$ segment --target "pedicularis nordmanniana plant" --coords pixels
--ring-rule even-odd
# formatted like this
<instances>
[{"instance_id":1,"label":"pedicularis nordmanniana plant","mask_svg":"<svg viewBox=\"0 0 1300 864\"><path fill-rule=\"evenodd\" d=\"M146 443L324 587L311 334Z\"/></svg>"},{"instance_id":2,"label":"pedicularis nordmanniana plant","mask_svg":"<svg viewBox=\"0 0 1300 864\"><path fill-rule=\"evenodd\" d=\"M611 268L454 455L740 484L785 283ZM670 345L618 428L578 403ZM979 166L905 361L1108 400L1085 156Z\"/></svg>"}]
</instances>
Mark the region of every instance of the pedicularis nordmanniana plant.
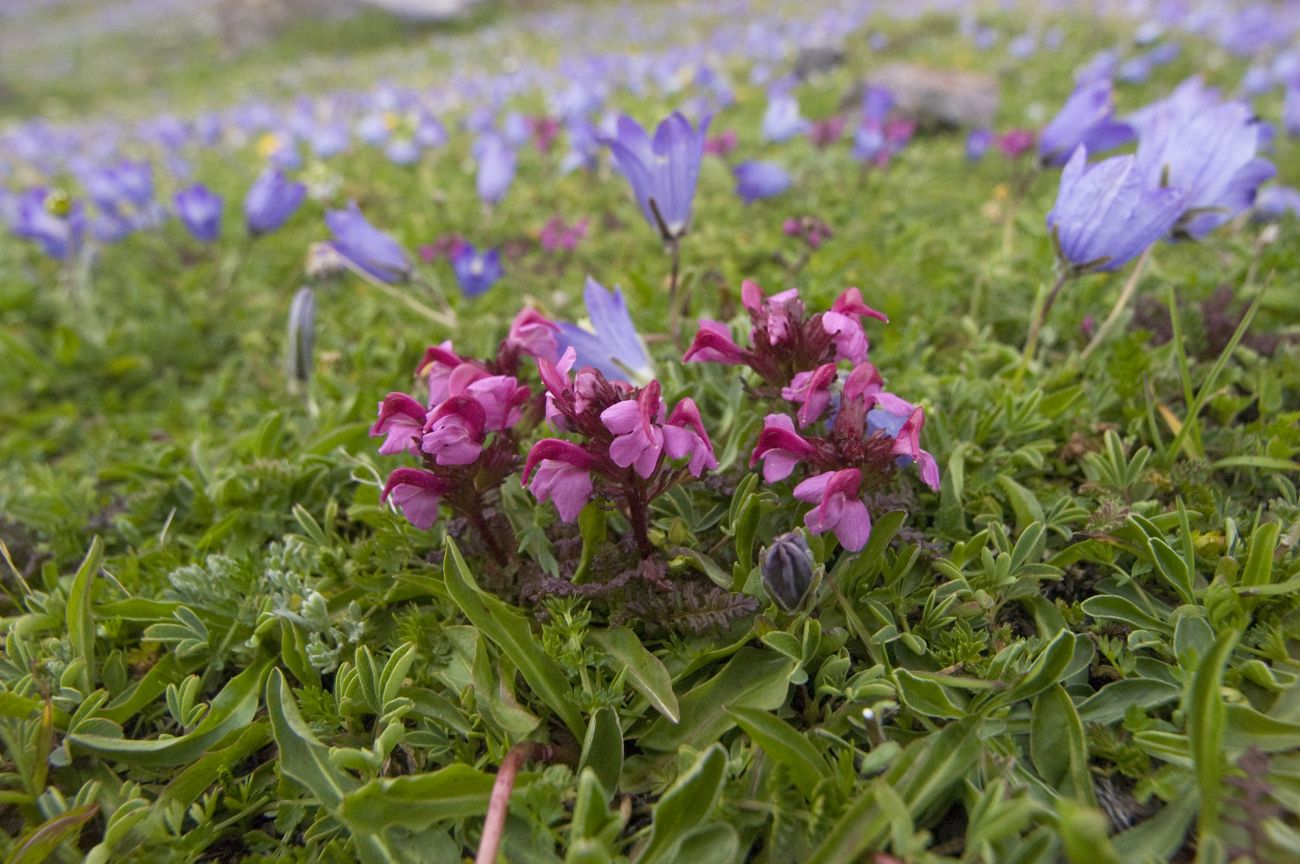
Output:
<instances>
[{"instance_id":1,"label":"pedicularis nordmanniana plant","mask_svg":"<svg viewBox=\"0 0 1300 864\"><path fill-rule=\"evenodd\" d=\"M720 467L701 407L689 396L670 403L659 379L629 382L633 367L645 372L646 352L621 301L593 282L587 288L589 312L602 325L596 334L550 321L533 308L519 311L493 357L465 358L448 342L427 349L415 374L428 384L418 399L402 391L387 395L370 434L384 438L379 453L416 456L421 467L399 467L390 473L382 493L418 529L429 530L444 509L469 523L491 562L517 579L522 571L519 540L502 510L504 483L521 482L539 502L552 502L563 523L577 522L585 508L616 518L614 533L630 538L625 551L659 576L658 589L674 590L661 576L672 553L667 537L652 528L656 500L678 488L693 498L712 498L736 481L708 476ZM732 428L753 429L762 410L766 412L756 438L743 444L769 484L781 484L801 465L809 476L781 493L792 522L799 501L808 504L802 522L814 536L830 532L849 553L861 550L870 538L871 518L863 494L888 488L898 468L916 464L923 482L937 492L940 474L934 458L919 446L925 410L884 389L883 377L869 361L865 319L888 320L865 304L857 288L846 289L825 311L810 314L795 288L766 297L756 283L745 281L741 295L751 326L746 348L734 342L726 324L705 319L681 362L748 366L754 376L744 384L753 398L743 403L754 416L733 418ZM618 579L623 567L587 575L596 584ZM572 577L583 560L578 556L559 564ZM551 534L552 545L569 533L561 524ZM583 365L586 357L607 359L601 366ZM582 349L566 343L568 332ZM638 367L621 365L632 356ZM583 556L601 552L585 546Z\"/></svg>"}]
</instances>

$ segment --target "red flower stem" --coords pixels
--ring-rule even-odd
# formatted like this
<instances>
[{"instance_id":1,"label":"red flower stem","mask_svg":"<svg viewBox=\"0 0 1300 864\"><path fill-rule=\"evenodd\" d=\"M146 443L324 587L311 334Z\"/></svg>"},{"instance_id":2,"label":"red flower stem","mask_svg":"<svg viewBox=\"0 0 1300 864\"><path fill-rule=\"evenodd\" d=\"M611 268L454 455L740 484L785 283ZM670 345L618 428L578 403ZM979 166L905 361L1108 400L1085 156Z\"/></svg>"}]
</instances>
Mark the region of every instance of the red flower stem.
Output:
<instances>
[{"instance_id":1,"label":"red flower stem","mask_svg":"<svg viewBox=\"0 0 1300 864\"><path fill-rule=\"evenodd\" d=\"M496 777L490 797L488 810L478 851L475 858L475 864L496 864L511 796L519 768L540 748L536 742L521 742L513 747L503 760Z\"/></svg>"}]
</instances>

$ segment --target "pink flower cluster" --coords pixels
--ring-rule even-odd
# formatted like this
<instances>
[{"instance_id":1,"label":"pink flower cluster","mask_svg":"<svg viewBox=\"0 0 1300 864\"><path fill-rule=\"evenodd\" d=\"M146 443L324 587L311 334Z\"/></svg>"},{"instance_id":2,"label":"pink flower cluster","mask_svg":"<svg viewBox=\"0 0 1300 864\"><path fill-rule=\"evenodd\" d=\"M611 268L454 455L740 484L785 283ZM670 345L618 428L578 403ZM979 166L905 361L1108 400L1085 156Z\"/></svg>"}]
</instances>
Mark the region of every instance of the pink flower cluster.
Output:
<instances>
[{"instance_id":1,"label":"pink flower cluster","mask_svg":"<svg viewBox=\"0 0 1300 864\"><path fill-rule=\"evenodd\" d=\"M625 382L608 380L596 368L586 367L570 376L577 354L569 348L557 363L539 355L537 362L545 390L545 417L554 430L575 434L580 442L548 437L536 443L527 457L522 479L539 501L553 501L562 519L572 522L601 485L602 496L619 503L625 510L642 553L648 553L648 503L687 475L697 477L718 465L695 401L684 398L668 413L658 380L638 388Z\"/></svg>"},{"instance_id":2,"label":"pink flower cluster","mask_svg":"<svg viewBox=\"0 0 1300 864\"><path fill-rule=\"evenodd\" d=\"M870 514L860 496L867 488L887 483L898 467L916 464L925 483L937 490L940 477L935 459L919 445L925 410L885 390L879 370L867 360L868 344L862 324L863 317L886 318L865 305L857 288L843 292L827 312L808 317L795 289L765 298L756 285L746 282L743 301L753 323L748 348L736 346L724 324L704 320L686 359L749 366L770 383L785 375L779 396L792 405L791 413L768 413L750 461L752 467L762 463L763 477L769 483L784 481L802 464L811 474L793 489L794 498L814 505L805 516L805 526L814 533L833 532L844 548L856 552L865 546L871 530ZM847 372L839 365L846 360L852 367Z\"/></svg>"},{"instance_id":3,"label":"pink flower cluster","mask_svg":"<svg viewBox=\"0 0 1300 864\"><path fill-rule=\"evenodd\" d=\"M833 236L833 231L824 221L812 216L805 216L797 218L789 218L784 221L782 228L785 235L803 240L809 248L814 250L820 248L827 240Z\"/></svg>"},{"instance_id":4,"label":"pink flower cluster","mask_svg":"<svg viewBox=\"0 0 1300 864\"><path fill-rule=\"evenodd\" d=\"M695 339L682 359L687 362L713 362L751 367L770 388L788 388L796 375L826 364L846 360L856 364L866 361L869 344L861 321L865 316L886 322L888 317L864 304L858 288L849 288L836 298L830 310L809 316L795 288L766 297L756 283L746 280L742 286L742 303L752 322L748 346L742 347L735 342L726 324L701 318Z\"/></svg>"},{"instance_id":5,"label":"pink flower cluster","mask_svg":"<svg viewBox=\"0 0 1300 864\"><path fill-rule=\"evenodd\" d=\"M589 221L585 218L578 220L571 224L567 223L563 217L555 216L550 219L539 232L538 238L542 249L549 252L566 251L572 251L588 234Z\"/></svg>"},{"instance_id":6,"label":"pink flower cluster","mask_svg":"<svg viewBox=\"0 0 1300 864\"><path fill-rule=\"evenodd\" d=\"M557 326L534 310L526 308L517 315L494 360L485 363L457 356L450 341L427 349L416 374L427 379L427 401L420 401L405 393L391 393L379 404L379 414L370 435L384 438L378 450L382 455L409 454L422 460L421 468L403 467L391 472L381 498L392 502L416 528L427 529L435 522L442 502L474 520L481 517L482 495L500 484L516 467L519 446L514 431L532 401L532 390L518 379L520 360L526 356L551 361L558 355Z\"/></svg>"}]
</instances>

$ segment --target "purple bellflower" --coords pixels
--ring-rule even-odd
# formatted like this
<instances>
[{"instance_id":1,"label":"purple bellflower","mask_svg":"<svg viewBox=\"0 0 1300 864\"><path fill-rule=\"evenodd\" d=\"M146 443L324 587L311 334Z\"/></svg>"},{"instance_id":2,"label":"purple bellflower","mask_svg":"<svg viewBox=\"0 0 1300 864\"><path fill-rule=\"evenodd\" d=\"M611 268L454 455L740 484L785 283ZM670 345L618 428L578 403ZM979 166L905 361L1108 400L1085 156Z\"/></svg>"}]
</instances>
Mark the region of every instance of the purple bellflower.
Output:
<instances>
[{"instance_id":1,"label":"purple bellflower","mask_svg":"<svg viewBox=\"0 0 1300 864\"><path fill-rule=\"evenodd\" d=\"M1146 181L1134 155L1114 157L1088 167L1086 147L1080 146L1069 160L1062 175L1056 203L1047 217L1047 224L1053 233L1062 262L1073 272L1111 271L1119 268L1169 232L1185 208L1187 197L1184 191L1172 188L1152 188Z\"/></svg>"},{"instance_id":2,"label":"purple bellflower","mask_svg":"<svg viewBox=\"0 0 1300 864\"><path fill-rule=\"evenodd\" d=\"M799 104L795 96L788 92L773 92L770 97L762 122L762 134L765 139L772 142L782 142L804 133L809 127L808 122L801 116Z\"/></svg>"},{"instance_id":3,"label":"purple bellflower","mask_svg":"<svg viewBox=\"0 0 1300 864\"><path fill-rule=\"evenodd\" d=\"M1176 232L1194 238L1200 238L1253 205L1257 188L1276 174L1274 166L1258 156L1260 130L1248 106L1239 102L1230 102L1204 109L1190 116L1180 118L1168 112L1160 114L1143 136L1137 151L1137 162L1148 186L1181 188L1186 194L1185 211L1175 227Z\"/></svg>"},{"instance_id":4,"label":"purple bellflower","mask_svg":"<svg viewBox=\"0 0 1300 864\"><path fill-rule=\"evenodd\" d=\"M643 341L633 325L620 289L607 290L589 276L583 293L592 329L586 329L575 324L566 322L559 322L561 349L572 347L576 352L578 366L595 368L611 381L645 382L654 378L654 371Z\"/></svg>"},{"instance_id":5,"label":"purple bellflower","mask_svg":"<svg viewBox=\"0 0 1300 864\"><path fill-rule=\"evenodd\" d=\"M451 257L451 263L461 292L468 297L476 297L486 292L505 275L500 261L500 255L498 249L479 250L471 244L465 243Z\"/></svg>"},{"instance_id":6,"label":"purple bellflower","mask_svg":"<svg viewBox=\"0 0 1300 864\"><path fill-rule=\"evenodd\" d=\"M665 242L674 243L687 233L710 117L706 116L695 129L680 113L675 112L657 125L653 141L635 120L624 115L618 118L616 136L602 140L611 150L617 167L629 183L647 221L660 232Z\"/></svg>"},{"instance_id":7,"label":"purple bellflower","mask_svg":"<svg viewBox=\"0 0 1300 864\"><path fill-rule=\"evenodd\" d=\"M788 189L792 182L790 175L780 166L774 163L762 161L747 161L736 166L733 171L736 181L736 191L746 204L761 199L775 197Z\"/></svg>"},{"instance_id":8,"label":"purple bellflower","mask_svg":"<svg viewBox=\"0 0 1300 864\"><path fill-rule=\"evenodd\" d=\"M516 155L514 149L499 136L494 134L489 134L478 140L474 149L478 164L478 170L476 182L477 193L484 203L494 205L502 201L509 189L514 177L516 165Z\"/></svg>"},{"instance_id":9,"label":"purple bellflower","mask_svg":"<svg viewBox=\"0 0 1300 864\"><path fill-rule=\"evenodd\" d=\"M1081 82L1053 120L1043 129L1039 138L1039 154L1045 164L1060 165L1065 163L1078 146L1083 145L1093 152L1103 152L1131 141L1134 135L1132 127L1127 124L1113 119L1114 111L1111 82L1107 77Z\"/></svg>"},{"instance_id":10,"label":"purple bellflower","mask_svg":"<svg viewBox=\"0 0 1300 864\"><path fill-rule=\"evenodd\" d=\"M278 168L269 167L260 174L249 190L245 199L245 212L248 229L254 235L270 233L282 226L297 210L305 198L306 188L302 183L288 180Z\"/></svg>"},{"instance_id":11,"label":"purple bellflower","mask_svg":"<svg viewBox=\"0 0 1300 864\"><path fill-rule=\"evenodd\" d=\"M412 264L405 251L392 237L376 228L367 221L355 203L350 203L346 209L326 212L325 221L333 236L333 247L349 264L372 277L388 284L404 282L411 274Z\"/></svg>"},{"instance_id":12,"label":"purple bellflower","mask_svg":"<svg viewBox=\"0 0 1300 864\"><path fill-rule=\"evenodd\" d=\"M16 236L37 242L49 257L59 260L67 260L76 254L80 248L84 237L86 226L85 208L82 202L69 199L66 194L37 187L29 190L20 197L15 208L13 229Z\"/></svg>"},{"instance_id":13,"label":"purple bellflower","mask_svg":"<svg viewBox=\"0 0 1300 864\"><path fill-rule=\"evenodd\" d=\"M174 194L174 203L178 217L192 236L203 243L213 243L220 235L223 198L213 193L201 184L196 184Z\"/></svg>"}]
</instances>

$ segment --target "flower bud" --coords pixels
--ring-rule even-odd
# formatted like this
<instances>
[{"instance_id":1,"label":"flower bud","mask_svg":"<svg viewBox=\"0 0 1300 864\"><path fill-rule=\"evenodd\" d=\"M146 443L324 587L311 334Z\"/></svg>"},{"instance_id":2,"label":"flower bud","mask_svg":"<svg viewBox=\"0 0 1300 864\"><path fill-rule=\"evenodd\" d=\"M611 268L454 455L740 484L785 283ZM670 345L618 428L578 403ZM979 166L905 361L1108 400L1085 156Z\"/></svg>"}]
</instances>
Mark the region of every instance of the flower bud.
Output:
<instances>
[{"instance_id":1,"label":"flower bud","mask_svg":"<svg viewBox=\"0 0 1300 864\"><path fill-rule=\"evenodd\" d=\"M291 379L304 384L309 381L312 369L315 331L315 302L313 290L302 286L294 296L289 315L288 327L287 370Z\"/></svg>"},{"instance_id":2,"label":"flower bud","mask_svg":"<svg viewBox=\"0 0 1300 864\"><path fill-rule=\"evenodd\" d=\"M762 581L769 596L786 612L794 612L803 603L812 583L814 564L813 555L801 533L794 531L777 537L763 553L761 568Z\"/></svg>"}]
</instances>

